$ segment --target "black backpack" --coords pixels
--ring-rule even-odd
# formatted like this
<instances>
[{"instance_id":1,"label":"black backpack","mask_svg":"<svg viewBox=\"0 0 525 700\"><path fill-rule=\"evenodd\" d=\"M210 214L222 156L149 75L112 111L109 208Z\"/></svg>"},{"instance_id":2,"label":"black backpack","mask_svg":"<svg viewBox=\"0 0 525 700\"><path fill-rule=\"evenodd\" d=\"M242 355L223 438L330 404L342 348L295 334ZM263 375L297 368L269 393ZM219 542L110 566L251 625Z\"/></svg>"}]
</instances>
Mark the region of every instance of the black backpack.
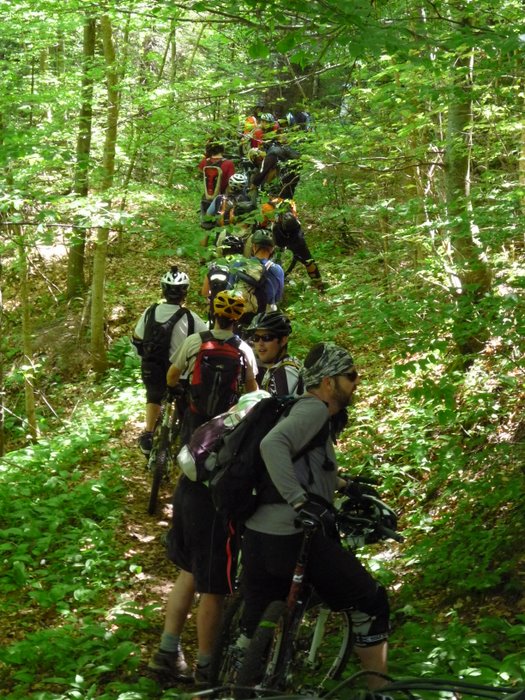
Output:
<instances>
[{"instance_id":1,"label":"black backpack","mask_svg":"<svg viewBox=\"0 0 525 700\"><path fill-rule=\"evenodd\" d=\"M208 475L208 484L211 497L217 510L227 521L242 522L252 515L259 503L275 503L284 502L270 478L260 452L260 442L277 423L281 416L287 415L300 398L293 396L271 396L257 402L232 430L223 434L206 460L206 471ZM294 462L315 447L325 445L330 429L328 420L321 429L294 457Z\"/></svg>"},{"instance_id":2,"label":"black backpack","mask_svg":"<svg viewBox=\"0 0 525 700\"><path fill-rule=\"evenodd\" d=\"M176 324L183 316L187 317L188 328L187 335L194 334L194 320L192 315L188 309L181 307L167 320L161 323L155 320L155 310L159 304L153 304L146 312L144 320L144 335L142 343L142 359L144 363L157 365L165 368L166 373L170 365L169 356L170 346L172 333Z\"/></svg>"}]
</instances>

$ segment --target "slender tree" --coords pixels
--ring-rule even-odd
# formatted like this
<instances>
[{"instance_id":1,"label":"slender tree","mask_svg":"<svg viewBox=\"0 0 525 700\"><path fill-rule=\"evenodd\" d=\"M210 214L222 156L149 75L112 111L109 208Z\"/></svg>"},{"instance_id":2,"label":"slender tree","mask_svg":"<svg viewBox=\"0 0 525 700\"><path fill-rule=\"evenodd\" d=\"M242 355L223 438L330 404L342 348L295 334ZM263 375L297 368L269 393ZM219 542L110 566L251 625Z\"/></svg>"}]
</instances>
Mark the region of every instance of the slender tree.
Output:
<instances>
[{"instance_id":1,"label":"slender tree","mask_svg":"<svg viewBox=\"0 0 525 700\"><path fill-rule=\"evenodd\" d=\"M104 145L102 190L108 193L108 199L114 178L116 145L118 128L119 100L118 70L110 18L105 14L101 19L100 25L106 68L106 76L108 103L105 140ZM91 304L91 341L92 367L98 373L105 371L107 364L105 348L104 320L105 316L104 303L104 293L105 275L109 230L109 226L102 226L98 228L95 248L93 270ZM111 206L108 200L108 208Z\"/></svg>"},{"instance_id":2,"label":"slender tree","mask_svg":"<svg viewBox=\"0 0 525 700\"><path fill-rule=\"evenodd\" d=\"M92 74L93 61L95 52L96 22L93 17L86 16L83 28L83 51L80 111L76 150L76 163L74 177L74 192L80 197L87 197L89 189L89 164L92 136L93 90L94 81ZM73 235L68 254L67 295L70 298L81 293L85 286L84 272L86 233L85 227L73 226Z\"/></svg>"},{"instance_id":3,"label":"slender tree","mask_svg":"<svg viewBox=\"0 0 525 700\"><path fill-rule=\"evenodd\" d=\"M478 305L483 296L489 292L491 287L491 271L483 257L483 252L475 234L476 230L470 196L471 170L472 96L473 70L473 54L471 52L455 59L453 70L453 81L448 113L445 160L445 188L449 223L448 230L455 269L455 275L458 298L458 312L455 325L455 338L462 354L469 354L480 349L486 334L486 328L480 315Z\"/></svg>"}]
</instances>

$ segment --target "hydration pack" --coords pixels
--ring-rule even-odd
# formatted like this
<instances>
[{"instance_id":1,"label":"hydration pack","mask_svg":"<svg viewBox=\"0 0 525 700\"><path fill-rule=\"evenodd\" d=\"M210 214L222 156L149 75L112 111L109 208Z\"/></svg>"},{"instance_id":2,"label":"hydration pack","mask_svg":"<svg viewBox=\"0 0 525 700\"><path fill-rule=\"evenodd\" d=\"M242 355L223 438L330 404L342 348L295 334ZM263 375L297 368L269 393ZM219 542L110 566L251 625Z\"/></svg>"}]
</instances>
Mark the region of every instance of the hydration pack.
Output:
<instances>
[{"instance_id":1,"label":"hydration pack","mask_svg":"<svg viewBox=\"0 0 525 700\"><path fill-rule=\"evenodd\" d=\"M217 161L208 163L203 168L204 199L211 202L220 192L223 173L221 166L224 159L221 159Z\"/></svg>"},{"instance_id":2,"label":"hydration pack","mask_svg":"<svg viewBox=\"0 0 525 700\"><path fill-rule=\"evenodd\" d=\"M161 322L155 320L155 312L158 304L154 304L147 309L144 320L144 336L142 342L142 356L143 363L159 365L166 368L166 373L169 366L169 357L172 332L177 322L186 315L188 326L187 336L194 332L194 320L192 315L188 309L182 307L177 310L167 321Z\"/></svg>"},{"instance_id":3,"label":"hydration pack","mask_svg":"<svg viewBox=\"0 0 525 700\"><path fill-rule=\"evenodd\" d=\"M256 313L264 311L269 303L268 290L268 271L275 264L269 260L264 262L258 258L252 257L236 261L230 268L230 281L231 287L242 294L245 302L245 313Z\"/></svg>"},{"instance_id":4,"label":"hydration pack","mask_svg":"<svg viewBox=\"0 0 525 700\"><path fill-rule=\"evenodd\" d=\"M238 399L245 380L246 368L246 361L244 355L239 348L241 341L237 335L227 339L217 339L211 331L200 332L201 345L198 351L189 387L190 410L197 414L211 418L228 410Z\"/></svg>"},{"instance_id":5,"label":"hydration pack","mask_svg":"<svg viewBox=\"0 0 525 700\"><path fill-rule=\"evenodd\" d=\"M207 482L214 505L221 516L229 521L242 522L252 515L260 503L280 503L284 501L271 481L260 452L260 442L275 426L281 417L288 414L299 398L294 396L271 396L259 390L258 401L248 409L244 416L237 420L228 421L230 413L220 416L199 427L193 434L187 449L178 463L190 479ZM329 421L294 457L294 462L314 448L325 444L329 434ZM195 466L191 468L192 458Z\"/></svg>"}]
</instances>

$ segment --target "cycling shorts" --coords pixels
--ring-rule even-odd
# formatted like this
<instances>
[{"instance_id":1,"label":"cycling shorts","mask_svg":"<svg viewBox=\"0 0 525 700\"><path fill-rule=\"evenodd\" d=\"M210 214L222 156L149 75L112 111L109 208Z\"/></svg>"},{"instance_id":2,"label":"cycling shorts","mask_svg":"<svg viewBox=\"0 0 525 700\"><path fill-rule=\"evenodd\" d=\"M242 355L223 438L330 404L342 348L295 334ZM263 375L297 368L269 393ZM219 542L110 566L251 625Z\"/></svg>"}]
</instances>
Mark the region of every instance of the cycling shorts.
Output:
<instances>
[{"instance_id":1,"label":"cycling shorts","mask_svg":"<svg viewBox=\"0 0 525 700\"><path fill-rule=\"evenodd\" d=\"M195 581L195 588L198 593L227 594L230 590L228 579L228 570L231 563L228 553L227 534L222 520L218 515L213 505L208 489L204 484L193 482L183 476L179 480L173 498L173 517L172 526L168 534L168 558L180 568L193 574Z\"/></svg>"}]
</instances>

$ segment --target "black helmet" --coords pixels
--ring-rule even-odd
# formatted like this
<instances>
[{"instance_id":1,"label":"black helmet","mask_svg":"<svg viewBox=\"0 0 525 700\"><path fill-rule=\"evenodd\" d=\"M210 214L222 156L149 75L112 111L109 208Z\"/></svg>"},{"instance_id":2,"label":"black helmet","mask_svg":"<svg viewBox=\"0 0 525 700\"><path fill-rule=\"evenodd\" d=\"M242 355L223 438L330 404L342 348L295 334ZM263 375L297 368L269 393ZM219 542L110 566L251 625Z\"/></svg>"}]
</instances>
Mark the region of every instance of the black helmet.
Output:
<instances>
[{"instance_id":1,"label":"black helmet","mask_svg":"<svg viewBox=\"0 0 525 700\"><path fill-rule=\"evenodd\" d=\"M257 330L267 330L273 333L278 337L290 336L292 329L290 321L284 314L279 311L272 311L268 312L263 312L256 315L251 322L247 332L252 333Z\"/></svg>"},{"instance_id":2,"label":"black helmet","mask_svg":"<svg viewBox=\"0 0 525 700\"><path fill-rule=\"evenodd\" d=\"M222 240L218 241L217 249L219 255L225 256L239 254L243 254L244 250L244 241L241 236L236 236L232 234L227 234Z\"/></svg>"},{"instance_id":3,"label":"black helmet","mask_svg":"<svg viewBox=\"0 0 525 700\"><path fill-rule=\"evenodd\" d=\"M190 282L188 275L185 272L179 271L177 266L172 266L169 272L165 273L161 279L161 286L163 294L167 301L173 301L178 302L184 298L188 290Z\"/></svg>"},{"instance_id":4,"label":"black helmet","mask_svg":"<svg viewBox=\"0 0 525 700\"><path fill-rule=\"evenodd\" d=\"M337 516L338 529L343 538L353 547L374 543L391 538L403 542L403 538L397 531L397 516L393 510L377 497L365 493L357 497L350 497L343 502Z\"/></svg>"},{"instance_id":5,"label":"black helmet","mask_svg":"<svg viewBox=\"0 0 525 700\"><path fill-rule=\"evenodd\" d=\"M253 234L252 239L252 244L265 248L273 248L275 245L273 238L272 232L268 230L263 229L259 229Z\"/></svg>"}]
</instances>

